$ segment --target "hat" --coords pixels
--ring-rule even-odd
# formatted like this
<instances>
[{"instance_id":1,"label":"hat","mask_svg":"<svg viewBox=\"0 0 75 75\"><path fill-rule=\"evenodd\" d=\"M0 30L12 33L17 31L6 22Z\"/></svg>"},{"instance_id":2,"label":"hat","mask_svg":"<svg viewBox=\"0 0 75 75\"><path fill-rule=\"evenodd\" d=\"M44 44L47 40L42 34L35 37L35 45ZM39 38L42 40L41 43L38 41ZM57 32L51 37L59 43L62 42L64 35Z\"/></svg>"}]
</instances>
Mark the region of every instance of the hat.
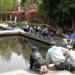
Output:
<instances>
[{"instance_id":1,"label":"hat","mask_svg":"<svg viewBox=\"0 0 75 75\"><path fill-rule=\"evenodd\" d=\"M38 47L36 46L32 46L32 51L37 51L38 49Z\"/></svg>"}]
</instances>

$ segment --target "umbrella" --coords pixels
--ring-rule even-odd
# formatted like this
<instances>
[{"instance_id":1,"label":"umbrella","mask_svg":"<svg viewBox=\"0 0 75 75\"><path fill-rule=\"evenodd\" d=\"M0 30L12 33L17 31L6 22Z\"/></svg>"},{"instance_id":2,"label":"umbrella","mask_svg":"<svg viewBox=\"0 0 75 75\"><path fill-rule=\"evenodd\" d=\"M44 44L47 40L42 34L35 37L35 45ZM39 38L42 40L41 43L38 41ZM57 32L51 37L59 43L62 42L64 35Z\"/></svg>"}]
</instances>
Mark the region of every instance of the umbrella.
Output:
<instances>
[{"instance_id":1,"label":"umbrella","mask_svg":"<svg viewBox=\"0 0 75 75\"><path fill-rule=\"evenodd\" d=\"M29 13L38 13L40 11L38 9L34 8L27 11Z\"/></svg>"}]
</instances>

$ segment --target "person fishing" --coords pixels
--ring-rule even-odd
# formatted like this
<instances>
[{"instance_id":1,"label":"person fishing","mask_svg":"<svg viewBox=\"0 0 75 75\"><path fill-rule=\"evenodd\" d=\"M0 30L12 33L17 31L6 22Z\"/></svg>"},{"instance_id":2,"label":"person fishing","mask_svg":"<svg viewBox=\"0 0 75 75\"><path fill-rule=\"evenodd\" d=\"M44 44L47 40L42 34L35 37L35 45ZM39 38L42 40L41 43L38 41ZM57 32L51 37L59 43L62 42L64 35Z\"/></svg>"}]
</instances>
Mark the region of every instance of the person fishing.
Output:
<instances>
[{"instance_id":1,"label":"person fishing","mask_svg":"<svg viewBox=\"0 0 75 75\"><path fill-rule=\"evenodd\" d=\"M45 61L42 56L38 50L38 47L34 46L32 46L30 58L30 69L36 70L40 71L40 73L44 74L48 72L48 69L46 65Z\"/></svg>"}]
</instances>

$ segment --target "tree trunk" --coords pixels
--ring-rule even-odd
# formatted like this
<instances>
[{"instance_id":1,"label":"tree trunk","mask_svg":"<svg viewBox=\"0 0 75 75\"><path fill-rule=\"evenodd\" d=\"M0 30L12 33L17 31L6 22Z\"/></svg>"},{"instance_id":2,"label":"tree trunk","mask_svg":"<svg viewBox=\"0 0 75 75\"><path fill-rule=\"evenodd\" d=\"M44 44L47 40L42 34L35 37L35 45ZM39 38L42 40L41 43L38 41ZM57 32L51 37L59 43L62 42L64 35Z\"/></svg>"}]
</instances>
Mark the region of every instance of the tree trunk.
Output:
<instances>
[{"instance_id":1,"label":"tree trunk","mask_svg":"<svg viewBox=\"0 0 75 75\"><path fill-rule=\"evenodd\" d=\"M6 22L7 20L7 12L6 14L5 18L6 16Z\"/></svg>"},{"instance_id":2,"label":"tree trunk","mask_svg":"<svg viewBox=\"0 0 75 75\"><path fill-rule=\"evenodd\" d=\"M72 29L75 29L75 20L73 16L72 17Z\"/></svg>"},{"instance_id":3,"label":"tree trunk","mask_svg":"<svg viewBox=\"0 0 75 75\"><path fill-rule=\"evenodd\" d=\"M15 21L14 19L15 23L17 20L17 16L15 16Z\"/></svg>"},{"instance_id":4,"label":"tree trunk","mask_svg":"<svg viewBox=\"0 0 75 75\"><path fill-rule=\"evenodd\" d=\"M10 21L12 21L12 15L10 13Z\"/></svg>"},{"instance_id":5,"label":"tree trunk","mask_svg":"<svg viewBox=\"0 0 75 75\"><path fill-rule=\"evenodd\" d=\"M1 15L1 22L2 20L2 13Z\"/></svg>"}]
</instances>

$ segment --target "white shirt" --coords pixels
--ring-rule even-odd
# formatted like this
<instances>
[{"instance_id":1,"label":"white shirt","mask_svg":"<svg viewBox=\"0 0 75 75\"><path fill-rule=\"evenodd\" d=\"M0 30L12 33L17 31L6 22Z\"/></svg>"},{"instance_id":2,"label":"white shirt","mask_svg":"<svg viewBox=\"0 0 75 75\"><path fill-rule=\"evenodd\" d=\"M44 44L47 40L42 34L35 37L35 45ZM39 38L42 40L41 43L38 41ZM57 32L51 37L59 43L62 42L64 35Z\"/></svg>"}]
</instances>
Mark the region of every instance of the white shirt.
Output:
<instances>
[{"instance_id":1,"label":"white shirt","mask_svg":"<svg viewBox=\"0 0 75 75\"><path fill-rule=\"evenodd\" d=\"M75 51L74 50L70 50L68 53L69 58L68 56L69 62L69 63L73 65L74 67L75 65Z\"/></svg>"},{"instance_id":2,"label":"white shirt","mask_svg":"<svg viewBox=\"0 0 75 75\"><path fill-rule=\"evenodd\" d=\"M26 28L29 28L29 25L26 25Z\"/></svg>"},{"instance_id":3,"label":"white shirt","mask_svg":"<svg viewBox=\"0 0 75 75\"><path fill-rule=\"evenodd\" d=\"M66 54L69 50L65 48L56 46L53 46L50 48L49 49L46 56L46 61L47 63L51 62L55 64L57 64L61 62L64 62L65 61L65 57L64 54Z\"/></svg>"},{"instance_id":4,"label":"white shirt","mask_svg":"<svg viewBox=\"0 0 75 75\"><path fill-rule=\"evenodd\" d=\"M40 30L41 30L41 27L39 25L37 29Z\"/></svg>"}]
</instances>

